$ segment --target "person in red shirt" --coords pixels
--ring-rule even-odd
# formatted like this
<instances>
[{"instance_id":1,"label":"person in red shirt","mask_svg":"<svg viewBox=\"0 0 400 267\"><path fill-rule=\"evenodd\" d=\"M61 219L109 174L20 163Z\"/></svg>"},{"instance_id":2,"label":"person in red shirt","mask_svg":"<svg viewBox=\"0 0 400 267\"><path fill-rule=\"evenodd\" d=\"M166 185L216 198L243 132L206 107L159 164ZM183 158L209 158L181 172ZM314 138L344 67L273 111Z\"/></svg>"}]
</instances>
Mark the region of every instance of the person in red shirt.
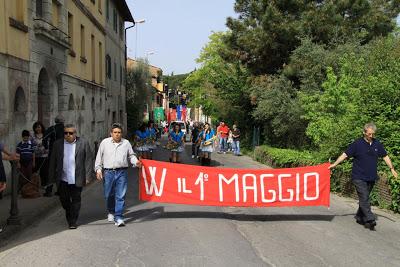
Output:
<instances>
[{"instance_id":1,"label":"person in red shirt","mask_svg":"<svg viewBox=\"0 0 400 267\"><path fill-rule=\"evenodd\" d=\"M217 129L218 135L220 140L219 141L220 149L218 153L222 153L226 154L227 148L228 148L227 141L229 134L230 129L229 128L224 122L225 121L221 121L220 125Z\"/></svg>"}]
</instances>

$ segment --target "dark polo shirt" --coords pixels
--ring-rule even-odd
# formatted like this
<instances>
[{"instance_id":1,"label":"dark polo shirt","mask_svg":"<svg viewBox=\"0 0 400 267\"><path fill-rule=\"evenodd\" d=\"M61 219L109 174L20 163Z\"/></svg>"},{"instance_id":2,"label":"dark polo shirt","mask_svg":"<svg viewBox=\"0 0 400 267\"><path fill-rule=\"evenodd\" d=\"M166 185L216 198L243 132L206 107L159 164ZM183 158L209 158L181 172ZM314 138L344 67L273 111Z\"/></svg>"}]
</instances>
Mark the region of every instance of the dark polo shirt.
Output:
<instances>
[{"instance_id":1,"label":"dark polo shirt","mask_svg":"<svg viewBox=\"0 0 400 267\"><path fill-rule=\"evenodd\" d=\"M373 139L371 146L364 138L359 138L352 143L345 152L348 157L353 157L352 178L356 180L373 181L378 179L377 171L377 167L378 159L386 156L387 153L383 146L377 139Z\"/></svg>"}]
</instances>

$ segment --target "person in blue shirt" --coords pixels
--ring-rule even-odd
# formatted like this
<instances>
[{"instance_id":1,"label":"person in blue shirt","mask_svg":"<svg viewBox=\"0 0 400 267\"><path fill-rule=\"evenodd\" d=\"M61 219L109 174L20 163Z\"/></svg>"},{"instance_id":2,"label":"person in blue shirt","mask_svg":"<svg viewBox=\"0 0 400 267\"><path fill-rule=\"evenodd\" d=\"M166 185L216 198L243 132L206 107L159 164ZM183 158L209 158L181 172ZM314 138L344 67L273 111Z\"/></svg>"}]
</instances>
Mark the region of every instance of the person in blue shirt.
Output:
<instances>
[{"instance_id":1,"label":"person in blue shirt","mask_svg":"<svg viewBox=\"0 0 400 267\"><path fill-rule=\"evenodd\" d=\"M147 146L149 149L149 153L148 151L149 157L149 159L152 159L153 153L153 152L157 147L156 143L157 137L157 131L155 127L154 128L154 123L153 121L149 121L148 124L147 132L148 132Z\"/></svg>"},{"instance_id":2,"label":"person in blue shirt","mask_svg":"<svg viewBox=\"0 0 400 267\"><path fill-rule=\"evenodd\" d=\"M377 170L378 159L382 158L390 169L393 176L397 178L398 176L388 155L382 144L378 140L374 138L377 128L374 123L369 123L364 126L363 134L364 136L354 141L340 157L332 164L328 167L331 169L335 167L347 158L353 158L352 177L353 184L355 185L359 200L359 207L357 212L355 218L358 223L363 225L371 230L375 230L376 222L375 217L371 210L369 196L378 177Z\"/></svg>"},{"instance_id":3,"label":"person in blue shirt","mask_svg":"<svg viewBox=\"0 0 400 267\"><path fill-rule=\"evenodd\" d=\"M201 139L200 151L201 149L202 154L201 165L211 166L211 155L213 151L214 153L214 141L216 137L214 131L211 127L209 123L205 123L204 128L204 129L199 135Z\"/></svg>"},{"instance_id":4,"label":"person in blue shirt","mask_svg":"<svg viewBox=\"0 0 400 267\"><path fill-rule=\"evenodd\" d=\"M170 132L169 137L169 141L172 145L173 143L173 148L171 150L171 156L170 160L174 163L180 163L180 154L184 149L184 134L181 130L181 128L179 124L175 124L173 130Z\"/></svg>"},{"instance_id":5,"label":"person in blue shirt","mask_svg":"<svg viewBox=\"0 0 400 267\"><path fill-rule=\"evenodd\" d=\"M135 138L134 136L135 144L135 149L138 153L139 157L144 159L148 159L150 158L149 153L149 148L146 143L149 136L149 132L147 130L147 124L145 123L143 123L135 133Z\"/></svg>"},{"instance_id":6,"label":"person in blue shirt","mask_svg":"<svg viewBox=\"0 0 400 267\"><path fill-rule=\"evenodd\" d=\"M22 130L22 141L17 145L16 149L16 153L20 159L17 165L18 169L19 169L21 174L19 178L19 186L20 188L31 180L31 177L33 173L33 169L35 168L35 157L36 143L31 139L29 130Z\"/></svg>"}]
</instances>

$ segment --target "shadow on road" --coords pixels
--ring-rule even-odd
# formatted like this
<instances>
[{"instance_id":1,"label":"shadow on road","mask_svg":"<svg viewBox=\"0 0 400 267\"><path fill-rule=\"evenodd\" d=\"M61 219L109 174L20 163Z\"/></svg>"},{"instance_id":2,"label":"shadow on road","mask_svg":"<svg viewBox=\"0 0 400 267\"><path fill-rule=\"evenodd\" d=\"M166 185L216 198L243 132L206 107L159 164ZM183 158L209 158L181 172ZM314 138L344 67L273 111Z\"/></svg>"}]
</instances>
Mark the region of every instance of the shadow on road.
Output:
<instances>
[{"instance_id":1,"label":"shadow on road","mask_svg":"<svg viewBox=\"0 0 400 267\"><path fill-rule=\"evenodd\" d=\"M397 221L393 219L387 216L386 216L379 214L379 215L375 213L374 216L375 214L375 218L377 222L381 216L381 218L384 218L392 222L396 222ZM349 213L347 214L336 215L334 216L340 217L344 217L349 216L353 217L357 214L353 213Z\"/></svg>"},{"instance_id":2,"label":"shadow on road","mask_svg":"<svg viewBox=\"0 0 400 267\"><path fill-rule=\"evenodd\" d=\"M136 223L156 220L161 219L181 219L191 218L214 219L223 219L239 221L261 221L259 222L268 221L332 221L335 215L302 214L273 214L267 215L235 214L223 212L206 212L200 211L164 212L164 207L160 206L155 208L138 210L130 213L127 213L126 216L128 222L136 222Z\"/></svg>"}]
</instances>

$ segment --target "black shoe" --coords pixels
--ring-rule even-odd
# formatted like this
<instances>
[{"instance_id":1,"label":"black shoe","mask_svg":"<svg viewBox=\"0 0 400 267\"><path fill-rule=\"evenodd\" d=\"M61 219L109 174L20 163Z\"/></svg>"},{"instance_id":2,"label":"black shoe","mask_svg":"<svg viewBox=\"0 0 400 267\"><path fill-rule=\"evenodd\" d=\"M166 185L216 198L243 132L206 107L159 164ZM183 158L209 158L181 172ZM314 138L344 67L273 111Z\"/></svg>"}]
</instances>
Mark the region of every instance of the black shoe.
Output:
<instances>
[{"instance_id":1,"label":"black shoe","mask_svg":"<svg viewBox=\"0 0 400 267\"><path fill-rule=\"evenodd\" d=\"M370 229L372 231L376 230L375 229L376 223L375 221L369 221L365 223L364 226L366 228Z\"/></svg>"},{"instance_id":2,"label":"black shoe","mask_svg":"<svg viewBox=\"0 0 400 267\"><path fill-rule=\"evenodd\" d=\"M75 223L70 223L69 225L69 229L77 229L77 224Z\"/></svg>"},{"instance_id":3,"label":"black shoe","mask_svg":"<svg viewBox=\"0 0 400 267\"><path fill-rule=\"evenodd\" d=\"M364 220L360 217L358 216L353 217L355 218L357 223L361 225L365 225L365 224Z\"/></svg>"}]
</instances>

